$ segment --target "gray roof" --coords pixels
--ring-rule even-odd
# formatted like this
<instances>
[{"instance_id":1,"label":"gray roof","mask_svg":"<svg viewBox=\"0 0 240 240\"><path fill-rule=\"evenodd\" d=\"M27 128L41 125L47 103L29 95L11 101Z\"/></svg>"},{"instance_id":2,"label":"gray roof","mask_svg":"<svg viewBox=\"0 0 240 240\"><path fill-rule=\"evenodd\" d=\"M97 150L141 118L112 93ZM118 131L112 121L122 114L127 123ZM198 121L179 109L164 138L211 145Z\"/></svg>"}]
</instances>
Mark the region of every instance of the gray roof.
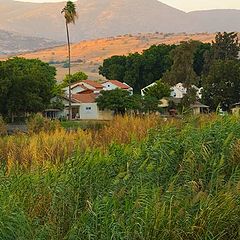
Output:
<instances>
[{"instance_id":1,"label":"gray roof","mask_svg":"<svg viewBox=\"0 0 240 240\"><path fill-rule=\"evenodd\" d=\"M193 108L209 108L209 106L203 104L197 101L195 103L190 105L192 109Z\"/></svg>"}]
</instances>

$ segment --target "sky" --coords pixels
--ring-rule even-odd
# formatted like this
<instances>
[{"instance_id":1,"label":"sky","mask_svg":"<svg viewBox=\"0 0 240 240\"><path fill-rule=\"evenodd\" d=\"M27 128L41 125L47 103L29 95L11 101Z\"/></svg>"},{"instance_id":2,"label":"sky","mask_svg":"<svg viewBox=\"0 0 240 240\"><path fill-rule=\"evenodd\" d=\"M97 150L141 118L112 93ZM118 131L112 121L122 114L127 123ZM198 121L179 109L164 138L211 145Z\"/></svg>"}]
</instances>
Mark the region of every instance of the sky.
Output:
<instances>
[{"instance_id":1,"label":"sky","mask_svg":"<svg viewBox=\"0 0 240 240\"><path fill-rule=\"evenodd\" d=\"M240 9L240 0L160 0L160 1L169 5L177 8L187 12L190 11L196 10L215 9ZM64 0L23 0L21 1L32 2L60 2ZM102 0L98 0L100 1ZM149 0L145 0L147 1Z\"/></svg>"}]
</instances>

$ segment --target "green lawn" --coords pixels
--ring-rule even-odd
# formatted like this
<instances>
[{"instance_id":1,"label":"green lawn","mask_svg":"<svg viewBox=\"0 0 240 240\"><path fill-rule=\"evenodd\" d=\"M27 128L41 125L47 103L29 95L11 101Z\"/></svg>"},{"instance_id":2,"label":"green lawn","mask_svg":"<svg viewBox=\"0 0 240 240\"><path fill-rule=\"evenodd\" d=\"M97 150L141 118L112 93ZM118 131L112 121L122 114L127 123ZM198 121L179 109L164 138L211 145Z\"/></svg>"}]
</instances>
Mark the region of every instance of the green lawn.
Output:
<instances>
[{"instance_id":1,"label":"green lawn","mask_svg":"<svg viewBox=\"0 0 240 240\"><path fill-rule=\"evenodd\" d=\"M97 130L109 123L108 121L104 121L88 120L83 120L79 121L65 121L61 122L61 125L66 129L85 129L95 129Z\"/></svg>"}]
</instances>

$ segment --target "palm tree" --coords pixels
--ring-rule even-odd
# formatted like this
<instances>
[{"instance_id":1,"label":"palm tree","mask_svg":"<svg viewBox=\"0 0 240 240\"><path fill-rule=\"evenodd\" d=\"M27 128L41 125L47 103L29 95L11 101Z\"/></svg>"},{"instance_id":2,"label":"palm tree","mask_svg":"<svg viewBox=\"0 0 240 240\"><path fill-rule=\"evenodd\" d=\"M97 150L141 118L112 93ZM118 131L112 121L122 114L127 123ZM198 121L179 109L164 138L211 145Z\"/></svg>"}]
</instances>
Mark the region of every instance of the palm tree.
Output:
<instances>
[{"instance_id":1,"label":"palm tree","mask_svg":"<svg viewBox=\"0 0 240 240\"><path fill-rule=\"evenodd\" d=\"M69 24L71 23L75 24L75 22L77 18L77 13L75 4L71 1L67 1L66 6L62 9L61 13L64 14L65 20L67 37L68 49L68 67L69 71L68 74L70 80L71 72L71 50L70 45L69 28ZM71 99L71 84L69 80L69 120L73 119L72 118L72 114Z\"/></svg>"}]
</instances>

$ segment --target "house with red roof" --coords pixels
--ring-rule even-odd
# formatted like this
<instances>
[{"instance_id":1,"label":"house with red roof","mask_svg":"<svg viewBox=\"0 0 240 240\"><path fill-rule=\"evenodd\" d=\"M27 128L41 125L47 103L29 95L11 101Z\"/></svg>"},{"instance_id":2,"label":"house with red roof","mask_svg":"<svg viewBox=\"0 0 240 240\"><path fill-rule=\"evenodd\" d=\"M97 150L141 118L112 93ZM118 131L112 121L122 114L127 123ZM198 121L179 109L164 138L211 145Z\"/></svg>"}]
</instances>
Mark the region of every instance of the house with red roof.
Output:
<instances>
[{"instance_id":1,"label":"house with red roof","mask_svg":"<svg viewBox=\"0 0 240 240\"><path fill-rule=\"evenodd\" d=\"M102 83L97 82L90 80L85 80L80 82L72 84L71 87L71 97L72 115L72 119L91 120L111 120L113 117L113 112L108 110L100 111L97 105L96 99L99 95L101 91L107 91L117 89L122 89L128 91L132 94L133 90L129 85L120 82L116 80L108 80ZM62 97L62 101L65 107L62 113L60 113L61 117L67 117L69 113L69 97L68 86L64 90L64 96Z\"/></svg>"},{"instance_id":2,"label":"house with red roof","mask_svg":"<svg viewBox=\"0 0 240 240\"><path fill-rule=\"evenodd\" d=\"M133 88L128 85L128 84L120 82L121 81L113 80L108 80L102 83L103 89L104 90L113 90L118 88L119 89L125 90L131 92L129 93L133 94Z\"/></svg>"}]
</instances>

